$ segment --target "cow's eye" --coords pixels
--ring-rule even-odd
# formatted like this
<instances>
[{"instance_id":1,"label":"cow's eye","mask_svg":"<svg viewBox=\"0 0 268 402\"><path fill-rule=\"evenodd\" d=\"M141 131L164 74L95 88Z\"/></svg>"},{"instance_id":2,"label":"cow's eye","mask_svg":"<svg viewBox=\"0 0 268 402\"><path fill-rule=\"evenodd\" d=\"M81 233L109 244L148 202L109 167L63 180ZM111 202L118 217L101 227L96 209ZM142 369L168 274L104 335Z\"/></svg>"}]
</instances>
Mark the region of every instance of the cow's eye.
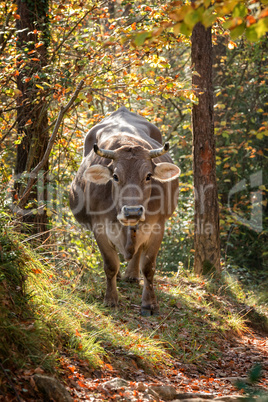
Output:
<instances>
[{"instance_id":1,"label":"cow's eye","mask_svg":"<svg viewBox=\"0 0 268 402\"><path fill-rule=\"evenodd\" d=\"M119 180L118 176L115 174L113 174L113 178L115 182L118 182Z\"/></svg>"},{"instance_id":2,"label":"cow's eye","mask_svg":"<svg viewBox=\"0 0 268 402\"><path fill-rule=\"evenodd\" d=\"M146 181L150 181L152 176L152 173L148 173L146 177Z\"/></svg>"}]
</instances>

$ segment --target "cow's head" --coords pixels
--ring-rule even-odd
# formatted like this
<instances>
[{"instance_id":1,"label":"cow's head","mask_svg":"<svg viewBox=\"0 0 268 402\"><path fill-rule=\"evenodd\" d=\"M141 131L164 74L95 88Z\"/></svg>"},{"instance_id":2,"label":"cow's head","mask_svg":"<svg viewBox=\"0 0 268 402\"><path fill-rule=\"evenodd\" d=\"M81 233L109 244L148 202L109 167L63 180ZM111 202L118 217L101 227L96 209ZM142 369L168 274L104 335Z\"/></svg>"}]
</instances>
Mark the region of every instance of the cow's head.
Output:
<instances>
[{"instance_id":1,"label":"cow's head","mask_svg":"<svg viewBox=\"0 0 268 402\"><path fill-rule=\"evenodd\" d=\"M170 144L166 143L162 148L149 150L139 146L132 146L126 145L114 150L108 150L99 148L97 144L94 144L94 152L101 157L113 160L107 167L100 164L93 165L87 168L84 174L84 178L88 181L97 184L105 184L112 179L112 195L115 206L117 210L117 219L125 226L134 226L145 219L146 208L150 199L152 187L152 178L157 182L168 182L177 178L180 174L180 169L174 164L165 162L161 163L154 163L153 159L162 155L167 152Z\"/></svg>"}]
</instances>

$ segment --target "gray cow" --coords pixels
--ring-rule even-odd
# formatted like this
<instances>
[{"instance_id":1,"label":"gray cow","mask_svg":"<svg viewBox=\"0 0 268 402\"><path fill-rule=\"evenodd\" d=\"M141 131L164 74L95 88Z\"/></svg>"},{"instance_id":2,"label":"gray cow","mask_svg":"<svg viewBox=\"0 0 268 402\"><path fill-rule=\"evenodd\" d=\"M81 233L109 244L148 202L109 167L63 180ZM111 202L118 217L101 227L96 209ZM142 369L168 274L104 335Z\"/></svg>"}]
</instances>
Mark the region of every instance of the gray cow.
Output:
<instances>
[{"instance_id":1,"label":"gray cow","mask_svg":"<svg viewBox=\"0 0 268 402\"><path fill-rule=\"evenodd\" d=\"M144 281L141 311L142 315L159 314L159 308L154 291L153 282L157 255L163 238L165 222L172 214L177 204L178 192L178 178L180 170L172 161L168 154L169 144L162 145L161 133L155 126L142 117L128 111L125 107L121 107L103 120L89 131L85 139L84 148L84 156L80 167L71 185L70 194L70 206L77 221L93 232L102 255L107 281L105 301L108 306L116 306L118 302L118 297L116 281L119 270L119 261L118 252L122 254L128 263L124 278L129 281L139 281L140 269L143 273Z\"/></svg>"}]
</instances>

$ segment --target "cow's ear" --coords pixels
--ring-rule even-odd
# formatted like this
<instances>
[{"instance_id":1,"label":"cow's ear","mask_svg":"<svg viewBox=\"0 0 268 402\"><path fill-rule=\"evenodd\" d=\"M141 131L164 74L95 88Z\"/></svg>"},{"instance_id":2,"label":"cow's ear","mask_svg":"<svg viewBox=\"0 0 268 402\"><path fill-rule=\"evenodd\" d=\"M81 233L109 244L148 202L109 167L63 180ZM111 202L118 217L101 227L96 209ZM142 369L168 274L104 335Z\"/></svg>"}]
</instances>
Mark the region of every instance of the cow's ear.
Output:
<instances>
[{"instance_id":1,"label":"cow's ear","mask_svg":"<svg viewBox=\"0 0 268 402\"><path fill-rule=\"evenodd\" d=\"M166 182L171 181L175 179L179 176L181 172L180 168L175 165L171 163L168 163L164 162L162 163L156 164L154 171L153 178L161 182Z\"/></svg>"},{"instance_id":2,"label":"cow's ear","mask_svg":"<svg viewBox=\"0 0 268 402\"><path fill-rule=\"evenodd\" d=\"M106 184L111 178L111 173L109 169L108 168L98 164L99 165L94 165L87 168L83 175L85 180L96 184Z\"/></svg>"}]
</instances>

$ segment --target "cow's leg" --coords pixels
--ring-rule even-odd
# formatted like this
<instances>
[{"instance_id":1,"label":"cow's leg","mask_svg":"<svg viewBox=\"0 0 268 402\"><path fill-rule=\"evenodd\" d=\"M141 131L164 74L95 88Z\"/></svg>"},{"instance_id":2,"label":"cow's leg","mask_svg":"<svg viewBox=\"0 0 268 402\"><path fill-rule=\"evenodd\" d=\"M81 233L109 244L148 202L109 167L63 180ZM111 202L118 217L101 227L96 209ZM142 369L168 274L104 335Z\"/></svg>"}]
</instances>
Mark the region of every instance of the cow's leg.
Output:
<instances>
[{"instance_id":1,"label":"cow's leg","mask_svg":"<svg viewBox=\"0 0 268 402\"><path fill-rule=\"evenodd\" d=\"M124 275L124 280L131 282L138 282L139 284L140 276L140 259L142 250L141 246L140 248L130 261L128 264L127 268Z\"/></svg>"},{"instance_id":2,"label":"cow's leg","mask_svg":"<svg viewBox=\"0 0 268 402\"><path fill-rule=\"evenodd\" d=\"M104 265L104 269L106 276L107 288L106 286L105 304L112 307L116 306L118 303L118 296L116 280L117 280L117 275L119 271L119 266L120 264L118 255L116 251L110 243L106 235L97 235L96 238L99 248L103 258Z\"/></svg>"},{"instance_id":3,"label":"cow's leg","mask_svg":"<svg viewBox=\"0 0 268 402\"><path fill-rule=\"evenodd\" d=\"M143 257L142 268L144 279L144 285L143 289L142 298L141 314L145 316L153 315L155 314L159 314L159 308L155 294L153 284L153 280L155 272L156 256L150 255L149 256L147 252Z\"/></svg>"},{"instance_id":4,"label":"cow's leg","mask_svg":"<svg viewBox=\"0 0 268 402\"><path fill-rule=\"evenodd\" d=\"M159 315L159 306L155 294L154 290L153 281L154 276L156 267L156 260L159 249L162 241L164 229L161 229L161 233L153 233L151 234L149 243L147 248L143 251L142 256L141 266L144 279L144 285L143 289L142 298L141 314L145 316L154 315ZM164 224L158 227L164 227Z\"/></svg>"}]
</instances>

